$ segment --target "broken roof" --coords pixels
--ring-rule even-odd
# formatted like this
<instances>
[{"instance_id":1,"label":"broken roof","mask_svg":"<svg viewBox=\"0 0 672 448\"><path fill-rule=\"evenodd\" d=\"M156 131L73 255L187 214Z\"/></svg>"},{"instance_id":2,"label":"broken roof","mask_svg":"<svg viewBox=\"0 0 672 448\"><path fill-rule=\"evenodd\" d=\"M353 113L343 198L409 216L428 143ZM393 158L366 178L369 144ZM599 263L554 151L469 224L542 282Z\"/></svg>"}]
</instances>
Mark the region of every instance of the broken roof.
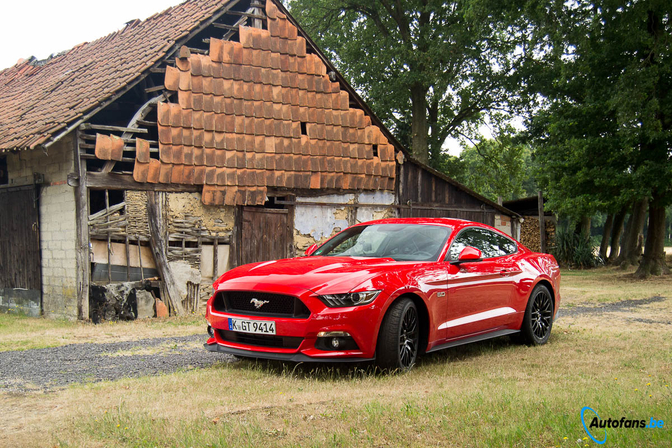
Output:
<instances>
[{"instance_id":1,"label":"broken roof","mask_svg":"<svg viewBox=\"0 0 672 448\"><path fill-rule=\"evenodd\" d=\"M15 149L32 149L47 142L55 135L88 113L97 109L126 86L141 78L148 69L167 55L176 44L209 19L230 0L190 0L150 17L143 21L137 20L130 22L121 30L94 41L81 44L67 51L37 63L33 60L24 61L0 72L0 96L4 103L0 110L0 152Z\"/></svg>"}]
</instances>

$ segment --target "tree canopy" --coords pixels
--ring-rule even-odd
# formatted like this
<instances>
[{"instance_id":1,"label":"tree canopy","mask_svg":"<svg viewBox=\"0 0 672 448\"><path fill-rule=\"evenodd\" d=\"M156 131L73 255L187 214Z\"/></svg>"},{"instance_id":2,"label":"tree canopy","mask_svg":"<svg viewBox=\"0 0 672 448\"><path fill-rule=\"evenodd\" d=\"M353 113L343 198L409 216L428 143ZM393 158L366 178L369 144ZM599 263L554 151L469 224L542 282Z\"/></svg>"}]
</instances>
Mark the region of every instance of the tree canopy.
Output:
<instances>
[{"instance_id":1,"label":"tree canopy","mask_svg":"<svg viewBox=\"0 0 672 448\"><path fill-rule=\"evenodd\" d=\"M474 129L474 124L481 121L485 112L503 110L511 106L509 91L516 83L516 66L523 57L517 50L523 41L520 34L507 32L508 17L512 9L507 2L492 0L471 0L453 1L431 0L294 0L290 4L291 12L316 40L379 116L419 161L438 166L444 141L450 136L457 137Z\"/></svg>"}]
</instances>

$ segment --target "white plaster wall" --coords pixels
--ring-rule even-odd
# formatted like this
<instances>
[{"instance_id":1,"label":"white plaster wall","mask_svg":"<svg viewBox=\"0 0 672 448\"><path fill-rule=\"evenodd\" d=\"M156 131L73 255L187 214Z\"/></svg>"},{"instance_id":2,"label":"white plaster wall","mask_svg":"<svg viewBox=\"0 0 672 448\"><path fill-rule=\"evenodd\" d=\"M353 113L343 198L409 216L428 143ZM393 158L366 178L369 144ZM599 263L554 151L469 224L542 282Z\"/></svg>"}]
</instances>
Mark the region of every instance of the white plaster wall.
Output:
<instances>
[{"instance_id":1,"label":"white plaster wall","mask_svg":"<svg viewBox=\"0 0 672 448\"><path fill-rule=\"evenodd\" d=\"M347 214L346 208L341 206L328 207L322 206L301 205L297 204L295 210L295 228L298 233L304 236L309 236L316 241L320 241L325 239L337 231L343 230L348 227ZM355 198L354 194L346 194L338 195L334 194L314 197L297 198L296 202L346 203L353 203Z\"/></svg>"},{"instance_id":2,"label":"white plaster wall","mask_svg":"<svg viewBox=\"0 0 672 448\"><path fill-rule=\"evenodd\" d=\"M359 193L358 202L364 204L385 204L380 207L361 207L356 209L356 221L360 223L382 218L397 217L396 210L389 207L385 207L384 205L393 205L395 199L394 192L384 191L376 191L374 192L365 192Z\"/></svg>"}]
</instances>

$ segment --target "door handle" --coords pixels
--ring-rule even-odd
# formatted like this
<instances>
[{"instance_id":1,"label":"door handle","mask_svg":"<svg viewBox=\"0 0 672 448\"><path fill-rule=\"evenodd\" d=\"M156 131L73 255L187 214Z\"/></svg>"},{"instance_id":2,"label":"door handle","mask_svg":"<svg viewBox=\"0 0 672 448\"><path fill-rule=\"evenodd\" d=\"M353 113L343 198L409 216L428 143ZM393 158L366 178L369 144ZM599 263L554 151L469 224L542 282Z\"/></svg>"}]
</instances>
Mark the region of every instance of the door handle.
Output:
<instances>
[{"instance_id":1,"label":"door handle","mask_svg":"<svg viewBox=\"0 0 672 448\"><path fill-rule=\"evenodd\" d=\"M507 269L505 268L499 271L500 275L505 276L509 276L516 275L522 273L522 270L516 269Z\"/></svg>"}]
</instances>

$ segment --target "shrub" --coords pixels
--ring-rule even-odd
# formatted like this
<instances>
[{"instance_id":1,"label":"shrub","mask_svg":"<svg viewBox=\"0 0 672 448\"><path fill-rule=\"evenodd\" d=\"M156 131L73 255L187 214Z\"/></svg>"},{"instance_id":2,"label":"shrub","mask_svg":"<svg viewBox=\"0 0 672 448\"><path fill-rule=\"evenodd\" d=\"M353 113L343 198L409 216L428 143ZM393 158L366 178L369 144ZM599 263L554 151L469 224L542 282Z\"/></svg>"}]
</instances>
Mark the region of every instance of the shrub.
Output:
<instances>
[{"instance_id":1,"label":"shrub","mask_svg":"<svg viewBox=\"0 0 672 448\"><path fill-rule=\"evenodd\" d=\"M604 260L602 260L598 253L597 247L593 238L583 235L579 235L572 231L567 229L558 229L555 239L555 247L552 252L559 264L564 267L569 267L582 269L593 268L598 266L604 264Z\"/></svg>"}]
</instances>

